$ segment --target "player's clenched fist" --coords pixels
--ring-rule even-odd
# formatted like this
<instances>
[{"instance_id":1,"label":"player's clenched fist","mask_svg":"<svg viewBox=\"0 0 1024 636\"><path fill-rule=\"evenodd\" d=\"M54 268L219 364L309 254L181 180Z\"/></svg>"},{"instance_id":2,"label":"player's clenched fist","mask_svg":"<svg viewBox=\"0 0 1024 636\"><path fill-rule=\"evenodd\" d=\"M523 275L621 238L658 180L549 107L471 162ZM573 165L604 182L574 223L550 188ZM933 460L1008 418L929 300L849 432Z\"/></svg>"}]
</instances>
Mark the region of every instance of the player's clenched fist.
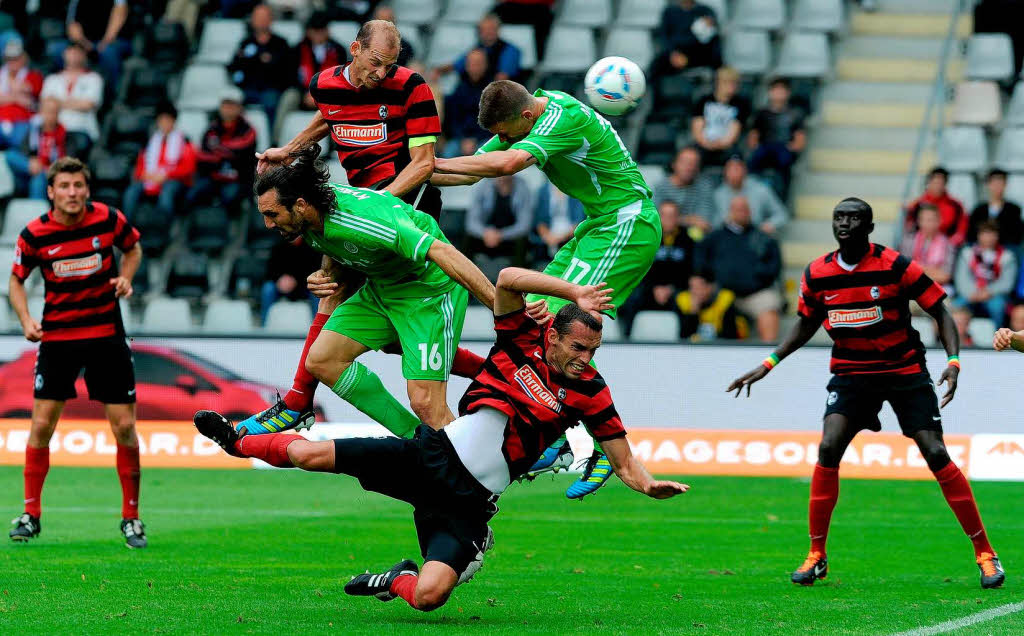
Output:
<instances>
[{"instance_id":1,"label":"player's clenched fist","mask_svg":"<svg viewBox=\"0 0 1024 636\"><path fill-rule=\"evenodd\" d=\"M307 276L307 287L312 294L319 298L326 298L331 296L338 291L339 285L334 280L332 275L324 269L320 269Z\"/></svg>"},{"instance_id":2,"label":"player's clenched fist","mask_svg":"<svg viewBox=\"0 0 1024 636\"><path fill-rule=\"evenodd\" d=\"M994 350L1001 351L1012 347L1013 345L1014 336L1022 337L1021 335L1007 328L1000 328L994 335L993 344Z\"/></svg>"}]
</instances>

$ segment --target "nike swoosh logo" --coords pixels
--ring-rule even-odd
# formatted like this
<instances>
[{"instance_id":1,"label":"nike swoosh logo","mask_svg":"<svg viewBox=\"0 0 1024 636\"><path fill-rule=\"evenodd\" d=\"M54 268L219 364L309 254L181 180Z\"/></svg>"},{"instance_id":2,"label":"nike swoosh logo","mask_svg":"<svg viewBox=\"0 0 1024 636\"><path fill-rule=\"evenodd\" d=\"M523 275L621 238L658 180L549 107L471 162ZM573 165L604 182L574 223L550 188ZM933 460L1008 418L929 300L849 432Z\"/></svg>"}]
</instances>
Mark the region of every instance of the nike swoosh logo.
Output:
<instances>
[{"instance_id":1,"label":"nike swoosh logo","mask_svg":"<svg viewBox=\"0 0 1024 636\"><path fill-rule=\"evenodd\" d=\"M330 110L328 112L328 116L333 115L342 111L344 109L342 109L338 108L340 109Z\"/></svg>"},{"instance_id":2,"label":"nike swoosh logo","mask_svg":"<svg viewBox=\"0 0 1024 636\"><path fill-rule=\"evenodd\" d=\"M815 564L814 572L815 576L819 576L826 570L825 566L819 564Z\"/></svg>"},{"instance_id":3,"label":"nike swoosh logo","mask_svg":"<svg viewBox=\"0 0 1024 636\"><path fill-rule=\"evenodd\" d=\"M840 294L834 294L832 295L826 295L825 298L826 301L829 301L836 298Z\"/></svg>"},{"instance_id":4,"label":"nike swoosh logo","mask_svg":"<svg viewBox=\"0 0 1024 636\"><path fill-rule=\"evenodd\" d=\"M535 351L533 355L539 359L543 359L540 353Z\"/></svg>"},{"instance_id":5,"label":"nike swoosh logo","mask_svg":"<svg viewBox=\"0 0 1024 636\"><path fill-rule=\"evenodd\" d=\"M941 416L934 416L932 417L933 421L939 421L941 420Z\"/></svg>"},{"instance_id":6,"label":"nike swoosh logo","mask_svg":"<svg viewBox=\"0 0 1024 636\"><path fill-rule=\"evenodd\" d=\"M62 245L48 250L48 255L52 255L56 253L62 249Z\"/></svg>"},{"instance_id":7,"label":"nike swoosh logo","mask_svg":"<svg viewBox=\"0 0 1024 636\"><path fill-rule=\"evenodd\" d=\"M135 389L128 391L127 395L131 396L135 394Z\"/></svg>"}]
</instances>

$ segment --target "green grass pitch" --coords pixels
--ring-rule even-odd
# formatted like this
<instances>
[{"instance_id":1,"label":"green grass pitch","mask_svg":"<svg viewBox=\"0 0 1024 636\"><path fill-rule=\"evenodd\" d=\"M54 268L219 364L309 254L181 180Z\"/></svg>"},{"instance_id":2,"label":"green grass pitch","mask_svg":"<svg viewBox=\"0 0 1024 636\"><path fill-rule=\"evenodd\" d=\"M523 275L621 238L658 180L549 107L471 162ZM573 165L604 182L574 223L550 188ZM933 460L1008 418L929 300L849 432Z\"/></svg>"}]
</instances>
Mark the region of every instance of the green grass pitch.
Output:
<instances>
[{"instance_id":1,"label":"green grass pitch","mask_svg":"<svg viewBox=\"0 0 1024 636\"><path fill-rule=\"evenodd\" d=\"M343 595L342 583L363 569L383 570L405 556L419 559L409 506L361 490L351 477L283 471L144 470L141 511L151 540L147 551L127 551L118 532L120 494L114 470L53 468L44 491L43 535L27 545L5 542L0 551L0 633L272 633L276 634L445 632L490 633L886 634L953 620L1021 600L1024 569L1024 505L1020 483L973 484L992 539L1009 574L1003 590L981 591L970 546L933 482L844 481L830 536L830 578L810 588L793 587L787 577L806 553L807 480L707 477L689 479L691 492L671 501L649 501L616 481L583 503L567 501L562 494L569 477L511 486L493 523L497 543L474 582L457 589L447 606L428 615L414 611L399 600L388 603ZM960 634L1024 634L1024 612L974 625ZM20 510L21 468L1 467L0 478L11 518Z\"/></svg>"}]
</instances>

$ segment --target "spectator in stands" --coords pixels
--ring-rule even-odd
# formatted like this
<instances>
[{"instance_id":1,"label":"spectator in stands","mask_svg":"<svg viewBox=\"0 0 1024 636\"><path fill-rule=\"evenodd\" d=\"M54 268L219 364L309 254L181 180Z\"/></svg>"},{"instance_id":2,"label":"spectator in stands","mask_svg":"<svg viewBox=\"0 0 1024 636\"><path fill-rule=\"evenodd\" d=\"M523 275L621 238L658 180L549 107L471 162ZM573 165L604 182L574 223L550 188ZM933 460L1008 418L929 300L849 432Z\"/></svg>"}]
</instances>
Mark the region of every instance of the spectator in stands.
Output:
<instances>
[{"instance_id":1,"label":"spectator in stands","mask_svg":"<svg viewBox=\"0 0 1024 636\"><path fill-rule=\"evenodd\" d=\"M750 106L745 98L737 94L740 76L736 70L730 67L720 67L716 73L714 93L698 100L692 112L691 129L692 135L702 154L702 161L705 167L722 167L729 156L734 154L750 112Z\"/></svg>"},{"instance_id":2,"label":"spectator in stands","mask_svg":"<svg viewBox=\"0 0 1024 636\"><path fill-rule=\"evenodd\" d=\"M234 57L228 68L232 80L244 93L246 104L259 104L265 112L269 122L275 122L278 103L282 94L293 82L295 64L292 51L285 39L272 32L273 14L268 6L261 4L253 9L249 20L250 31L247 37L242 40Z\"/></svg>"},{"instance_id":3,"label":"spectator in stands","mask_svg":"<svg viewBox=\"0 0 1024 636\"><path fill-rule=\"evenodd\" d=\"M976 346L970 334L969 326L972 316L970 310L965 307L959 307L953 306L951 313L957 328L960 342L962 347L971 347Z\"/></svg>"},{"instance_id":4,"label":"spectator in stands","mask_svg":"<svg viewBox=\"0 0 1024 636\"><path fill-rule=\"evenodd\" d=\"M300 237L292 241L279 241L272 248L260 294L260 310L261 324L265 324L270 308L278 299L285 298L292 301L308 300L311 304L315 315L319 300L307 291L306 278L313 272L320 269L322 257L303 242Z\"/></svg>"},{"instance_id":5,"label":"spectator in stands","mask_svg":"<svg viewBox=\"0 0 1024 636\"><path fill-rule=\"evenodd\" d=\"M903 255L917 262L931 279L946 289L947 295L953 296L952 278L956 251L949 238L940 231L940 214L937 208L929 203L923 203L918 210L918 231L904 236L900 249Z\"/></svg>"},{"instance_id":6,"label":"spectator in stands","mask_svg":"<svg viewBox=\"0 0 1024 636\"><path fill-rule=\"evenodd\" d=\"M410 42L404 37L401 38L400 50L397 62L398 66L407 66L415 56L415 50ZM394 10L390 5L382 4L377 6L373 15L373 19L385 20L394 24L398 24Z\"/></svg>"},{"instance_id":7,"label":"spectator in stands","mask_svg":"<svg viewBox=\"0 0 1024 636\"><path fill-rule=\"evenodd\" d=\"M652 65L652 83L662 76L673 75L691 68L702 67L718 68L722 62L721 40L719 36L718 19L711 8L694 0L677 0L664 8L659 25L655 33L656 46L659 52Z\"/></svg>"},{"instance_id":8,"label":"spectator in stands","mask_svg":"<svg viewBox=\"0 0 1024 636\"><path fill-rule=\"evenodd\" d=\"M760 175L769 170L773 170L778 177L778 185L776 189L782 199L787 199L792 167L806 146L806 134L804 128L804 123L806 116L804 109L791 103L791 91L789 81L784 78L774 78L769 86L767 107L759 110L755 114L752 127L747 138L747 143L753 152L750 158L750 172Z\"/></svg>"},{"instance_id":9,"label":"spectator in stands","mask_svg":"<svg viewBox=\"0 0 1024 636\"><path fill-rule=\"evenodd\" d=\"M576 228L585 218L584 208L581 202L565 194L546 179L544 183L538 190L535 217L535 231L541 248L536 256L538 261L545 265L554 257L555 253L573 237Z\"/></svg>"},{"instance_id":10,"label":"spectator in stands","mask_svg":"<svg viewBox=\"0 0 1024 636\"><path fill-rule=\"evenodd\" d=\"M489 132L480 127L478 120L480 98L484 88L488 85L487 75L488 63L486 53L481 49L475 49L468 53L465 59L464 71L460 73L460 79L453 91L445 99L445 113L444 126L448 140L445 156L454 156L471 155L480 144L491 136ZM472 139L474 147L472 151L459 154L464 139Z\"/></svg>"},{"instance_id":11,"label":"spectator in stands","mask_svg":"<svg viewBox=\"0 0 1024 636\"><path fill-rule=\"evenodd\" d=\"M213 120L202 138L197 154L197 175L194 186L186 196L187 205L191 208L201 204L208 204L215 201L230 210L236 210L242 199L250 196L255 169L256 133L252 126L242 117L243 96L239 88L229 87L223 91L217 116Z\"/></svg>"},{"instance_id":12,"label":"spectator in stands","mask_svg":"<svg viewBox=\"0 0 1024 636\"><path fill-rule=\"evenodd\" d=\"M196 169L196 152L194 146L176 126L178 113L173 104L167 102L159 105L156 112L156 128L145 147L138 156L132 182L124 193L123 208L128 219L133 218L140 202L144 198L156 201L158 210L167 223L171 222L187 188L192 185Z\"/></svg>"},{"instance_id":13,"label":"spectator in stands","mask_svg":"<svg viewBox=\"0 0 1024 636\"><path fill-rule=\"evenodd\" d=\"M1016 247L1020 245L1024 234L1024 223L1020 206L1014 202L1006 201L1004 197L1008 175L1006 171L997 168L990 170L987 176L986 183L989 194L988 200L978 204L971 213L967 235L967 242L972 243L977 240L977 231L980 224L988 220L993 220L998 224L1001 244Z\"/></svg>"},{"instance_id":14,"label":"spectator in stands","mask_svg":"<svg viewBox=\"0 0 1024 636\"><path fill-rule=\"evenodd\" d=\"M694 244L682 224L680 210L676 203L666 199L658 207L662 230L662 240L653 263L639 285L618 310L618 316L625 334L631 333L633 320L640 310L675 310L675 295L686 289L693 265L694 255Z\"/></svg>"},{"instance_id":15,"label":"spectator in stands","mask_svg":"<svg viewBox=\"0 0 1024 636\"><path fill-rule=\"evenodd\" d=\"M47 49L54 61L59 59L63 50L69 43L78 45L97 62L98 67L110 94L119 86L123 58L131 52L130 34L127 27L130 10L127 0L72 0L68 4L66 23L66 41L60 40L49 43Z\"/></svg>"},{"instance_id":16,"label":"spectator in stands","mask_svg":"<svg viewBox=\"0 0 1024 636\"><path fill-rule=\"evenodd\" d=\"M734 197L740 195L746 198L751 209L752 221L764 234L775 235L788 221L788 211L772 189L754 177L748 176L746 164L741 156L735 155L725 163L723 183L714 191L716 214L713 225L718 226L726 221L731 203Z\"/></svg>"},{"instance_id":17,"label":"spectator in stands","mask_svg":"<svg viewBox=\"0 0 1024 636\"><path fill-rule=\"evenodd\" d=\"M67 132L59 121L60 106L58 101L52 98L44 98L40 104L39 113L32 118L28 132L24 137L20 148L11 148L5 154L6 160L15 178L17 195L43 200L47 200L47 170L51 163L68 154Z\"/></svg>"},{"instance_id":18,"label":"spectator in stands","mask_svg":"<svg viewBox=\"0 0 1024 636\"><path fill-rule=\"evenodd\" d=\"M543 59L547 40L554 18L553 8L556 0L501 0L494 8L494 12L504 23L513 24L529 24L534 28L537 60Z\"/></svg>"},{"instance_id":19,"label":"spectator in stands","mask_svg":"<svg viewBox=\"0 0 1024 636\"><path fill-rule=\"evenodd\" d=\"M1024 304L1019 303L1012 306L1009 313L1008 327L1012 330L1016 332L1024 330Z\"/></svg>"},{"instance_id":20,"label":"spectator in stands","mask_svg":"<svg viewBox=\"0 0 1024 636\"><path fill-rule=\"evenodd\" d=\"M957 260L955 279L956 297L952 300L955 306L966 308L975 316L985 316L994 321L997 327L1001 327L1005 321L1009 295L1013 288L1017 273L1017 264L1014 252L999 245L999 227L992 221L986 221L979 225L977 243L961 250Z\"/></svg>"},{"instance_id":21,"label":"spectator in stands","mask_svg":"<svg viewBox=\"0 0 1024 636\"><path fill-rule=\"evenodd\" d=\"M488 14L482 18L478 24L478 41L472 50L481 50L485 53L487 60L487 68L486 83L496 80L508 79L517 80L522 72L521 63L521 51L514 45L507 42L499 37L501 23L499 18L494 14ZM461 74L465 73L468 52L453 63L444 65L434 70L434 77L453 71Z\"/></svg>"},{"instance_id":22,"label":"spectator in stands","mask_svg":"<svg viewBox=\"0 0 1024 636\"><path fill-rule=\"evenodd\" d=\"M658 207L664 200L670 200L676 203L682 214L682 224L697 231L697 239L712 228L712 222L715 217L712 180L707 176L701 174L701 154L695 146L686 146L678 152L671 166L671 173L654 187L653 201Z\"/></svg>"},{"instance_id":23,"label":"spectator in stands","mask_svg":"<svg viewBox=\"0 0 1024 636\"><path fill-rule=\"evenodd\" d=\"M29 59L20 39L9 39L3 49L4 62L0 69L0 149L20 146L29 128L29 123L36 109L36 103L42 89L43 79L39 72L29 68Z\"/></svg>"},{"instance_id":24,"label":"spectator in stands","mask_svg":"<svg viewBox=\"0 0 1024 636\"><path fill-rule=\"evenodd\" d=\"M708 271L695 273L689 277L687 290L680 292L675 299L676 307L680 315L680 337L695 342L719 339L746 339L749 334L749 326L746 320L735 307L735 295L731 290L719 288L715 282L713 274Z\"/></svg>"},{"instance_id":25,"label":"spectator in stands","mask_svg":"<svg viewBox=\"0 0 1024 636\"><path fill-rule=\"evenodd\" d=\"M966 238L968 226L968 216L962 203L950 195L946 189L950 172L941 167L935 167L927 174L925 192L916 200L907 205L905 224L905 232L911 232L915 230L917 225L917 213L922 203L929 203L935 206L939 210L941 219L940 231L950 238L954 246L958 247L963 244Z\"/></svg>"},{"instance_id":26,"label":"spectator in stands","mask_svg":"<svg viewBox=\"0 0 1024 636\"><path fill-rule=\"evenodd\" d=\"M347 46L332 39L328 32L329 20L326 12L318 11L313 13L306 24L305 37L296 47L293 57L297 64L297 89L302 96L300 104L302 109L310 111L318 109L308 90L310 82L315 74L323 70L348 63Z\"/></svg>"},{"instance_id":27,"label":"spectator in stands","mask_svg":"<svg viewBox=\"0 0 1024 636\"><path fill-rule=\"evenodd\" d=\"M103 98L104 81L102 77L88 68L86 50L76 43L71 43L63 51L64 69L60 72L49 76L45 79L41 93L41 98L54 98L60 102L60 121L67 131L69 142L83 156L98 138L100 133L97 114Z\"/></svg>"},{"instance_id":28,"label":"spectator in stands","mask_svg":"<svg viewBox=\"0 0 1024 636\"><path fill-rule=\"evenodd\" d=\"M368 20L377 1L378 0L333 0L327 4L330 15L331 21L352 21L362 23Z\"/></svg>"},{"instance_id":29,"label":"spectator in stands","mask_svg":"<svg viewBox=\"0 0 1024 636\"><path fill-rule=\"evenodd\" d=\"M737 196L732 199L727 220L724 226L711 232L699 246L698 269L712 272L716 281L724 288L732 291L737 295L736 306L744 314L756 320L757 333L762 342L772 342L778 337L780 314L783 303L782 297L775 285L781 270L781 258L779 246L775 239L761 231L752 224L749 202L742 196Z\"/></svg>"},{"instance_id":30,"label":"spectator in stands","mask_svg":"<svg viewBox=\"0 0 1024 636\"><path fill-rule=\"evenodd\" d=\"M467 212L466 219L466 232L468 236L467 252L484 272L493 280L502 268L517 264L522 264L528 235L532 228L534 204L534 196L524 179L514 174L482 181L474 190L474 200Z\"/></svg>"}]
</instances>

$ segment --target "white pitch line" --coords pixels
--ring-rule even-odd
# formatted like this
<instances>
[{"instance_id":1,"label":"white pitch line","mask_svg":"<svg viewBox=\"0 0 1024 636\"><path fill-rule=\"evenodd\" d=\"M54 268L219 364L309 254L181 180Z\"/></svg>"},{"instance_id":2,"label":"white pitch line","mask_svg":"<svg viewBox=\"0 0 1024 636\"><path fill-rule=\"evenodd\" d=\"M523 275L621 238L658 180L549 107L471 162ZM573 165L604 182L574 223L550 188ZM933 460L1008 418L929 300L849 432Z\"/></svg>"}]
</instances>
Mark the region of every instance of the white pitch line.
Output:
<instances>
[{"instance_id":1,"label":"white pitch line","mask_svg":"<svg viewBox=\"0 0 1024 636\"><path fill-rule=\"evenodd\" d=\"M1007 615L1024 611L1024 601L1013 603L982 611L962 618L948 621L927 627L923 627L898 633L892 636L931 636L950 632Z\"/></svg>"}]
</instances>

